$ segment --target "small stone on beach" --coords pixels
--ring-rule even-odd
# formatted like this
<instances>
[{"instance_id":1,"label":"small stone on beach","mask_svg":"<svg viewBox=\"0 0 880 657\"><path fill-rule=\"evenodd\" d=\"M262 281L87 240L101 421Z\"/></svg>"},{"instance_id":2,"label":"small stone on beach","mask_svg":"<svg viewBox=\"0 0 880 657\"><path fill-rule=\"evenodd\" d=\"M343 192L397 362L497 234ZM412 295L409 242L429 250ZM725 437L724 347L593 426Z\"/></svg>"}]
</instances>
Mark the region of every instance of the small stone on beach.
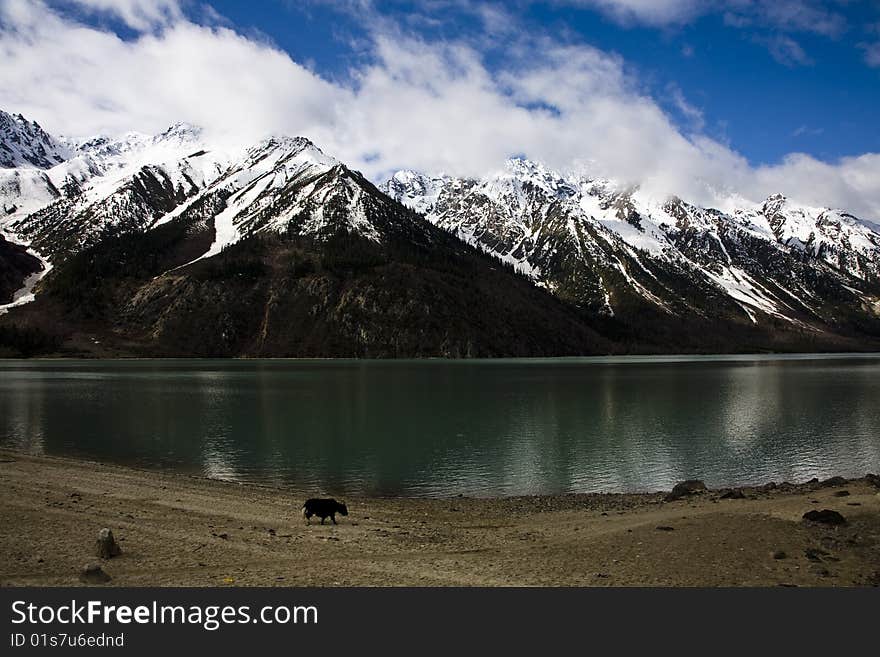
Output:
<instances>
[{"instance_id":1,"label":"small stone on beach","mask_svg":"<svg viewBox=\"0 0 880 657\"><path fill-rule=\"evenodd\" d=\"M83 569L80 575L80 580L85 583L94 584L101 584L109 582L112 578L110 575L105 572L99 564L90 564Z\"/></svg>"},{"instance_id":2,"label":"small stone on beach","mask_svg":"<svg viewBox=\"0 0 880 657\"><path fill-rule=\"evenodd\" d=\"M708 491L705 484L702 480L686 480L675 485L670 493L665 496L665 501L673 501Z\"/></svg>"},{"instance_id":3,"label":"small stone on beach","mask_svg":"<svg viewBox=\"0 0 880 657\"><path fill-rule=\"evenodd\" d=\"M112 532L109 528L103 528L99 531L96 543L96 552L98 557L106 560L120 555L122 551L115 539Z\"/></svg>"}]
</instances>

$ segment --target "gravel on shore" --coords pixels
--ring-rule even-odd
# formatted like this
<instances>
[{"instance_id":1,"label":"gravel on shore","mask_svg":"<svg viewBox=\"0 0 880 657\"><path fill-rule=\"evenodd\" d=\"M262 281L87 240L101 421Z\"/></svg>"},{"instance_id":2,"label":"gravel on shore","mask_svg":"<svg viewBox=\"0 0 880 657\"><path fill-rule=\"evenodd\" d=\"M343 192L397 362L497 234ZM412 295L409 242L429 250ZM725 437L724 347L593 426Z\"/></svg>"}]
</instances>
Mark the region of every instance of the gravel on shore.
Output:
<instances>
[{"instance_id":1,"label":"gravel on shore","mask_svg":"<svg viewBox=\"0 0 880 657\"><path fill-rule=\"evenodd\" d=\"M80 575L96 561L111 579L101 585L146 586L859 586L880 586L880 480L869 477L695 492L670 502L666 492L638 494L585 494L485 499L347 498L349 516L337 518L339 525L304 524L299 508L312 491L292 491L134 469L0 449L0 585L49 586L83 585L94 581ZM122 553L101 561L94 552L102 528L110 528ZM844 525L805 521L804 513L828 509L844 516Z\"/></svg>"}]
</instances>

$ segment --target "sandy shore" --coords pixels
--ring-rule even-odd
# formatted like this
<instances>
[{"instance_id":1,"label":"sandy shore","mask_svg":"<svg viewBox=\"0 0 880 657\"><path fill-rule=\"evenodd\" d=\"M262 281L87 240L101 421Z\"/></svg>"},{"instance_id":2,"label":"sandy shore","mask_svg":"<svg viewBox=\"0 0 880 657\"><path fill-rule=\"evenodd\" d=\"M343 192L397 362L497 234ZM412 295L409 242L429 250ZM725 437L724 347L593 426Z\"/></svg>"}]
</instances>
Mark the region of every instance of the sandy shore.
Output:
<instances>
[{"instance_id":1,"label":"sandy shore","mask_svg":"<svg viewBox=\"0 0 880 657\"><path fill-rule=\"evenodd\" d=\"M864 479L826 486L815 483L741 489L746 499L722 499L717 491L667 503L663 494L615 495L598 494L496 499L347 499L350 515L337 525L304 524L298 511L305 493L143 471L74 460L0 451L0 585L77 585L82 567L96 561L94 542L101 527L111 527L124 553L101 564L116 586L230 586L440 585L711 586L827 586L880 585L880 489ZM803 513L813 509L833 509L845 515L848 524L836 527L802 521Z\"/></svg>"}]
</instances>

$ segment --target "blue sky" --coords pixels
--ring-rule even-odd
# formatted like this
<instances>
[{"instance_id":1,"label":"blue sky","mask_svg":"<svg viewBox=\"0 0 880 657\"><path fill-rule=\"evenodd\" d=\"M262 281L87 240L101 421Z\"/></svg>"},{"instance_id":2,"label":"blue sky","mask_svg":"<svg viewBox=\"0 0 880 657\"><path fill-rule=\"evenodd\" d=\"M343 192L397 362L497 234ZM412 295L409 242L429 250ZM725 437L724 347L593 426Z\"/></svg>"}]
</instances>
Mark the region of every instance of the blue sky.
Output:
<instances>
[{"instance_id":1,"label":"blue sky","mask_svg":"<svg viewBox=\"0 0 880 657\"><path fill-rule=\"evenodd\" d=\"M790 3L792 14L805 5L830 21L829 25L803 24L795 20L770 23L757 11L743 10L740 17L754 19L744 26L721 10L686 16L685 20L645 21L604 11L601 4L529 3L502 3L518 29L544 33L562 41L586 43L622 57L648 91L665 107L685 131L701 123L708 134L728 142L755 164L772 164L791 151L803 151L825 160L880 150L880 54L870 66L867 51L870 43L880 41L880 1L856 0L849 2ZM370 53L356 45L367 38L368 27L358 16L360 9L347 3L308 3L272 0L255 3L215 0L211 5L239 28L266 35L300 61L308 61L323 76L342 77ZM407 26L427 39L479 38L487 29L475 17L471 3L381 2L374 11L387 19ZM488 63L504 55L504 38L484 47ZM702 116L681 108L682 99Z\"/></svg>"},{"instance_id":2,"label":"blue sky","mask_svg":"<svg viewBox=\"0 0 880 657\"><path fill-rule=\"evenodd\" d=\"M777 190L805 203L843 207L880 220L880 3L875 0L449 0L259 0L0 0L0 46L9 57L0 71L0 107L34 117L52 132L79 135L129 130L156 131L176 119L200 124L217 137L247 142L274 131L307 135L328 151L378 181L399 167L480 176L520 153L558 168L576 168L722 207L734 201L757 202Z\"/></svg>"}]
</instances>

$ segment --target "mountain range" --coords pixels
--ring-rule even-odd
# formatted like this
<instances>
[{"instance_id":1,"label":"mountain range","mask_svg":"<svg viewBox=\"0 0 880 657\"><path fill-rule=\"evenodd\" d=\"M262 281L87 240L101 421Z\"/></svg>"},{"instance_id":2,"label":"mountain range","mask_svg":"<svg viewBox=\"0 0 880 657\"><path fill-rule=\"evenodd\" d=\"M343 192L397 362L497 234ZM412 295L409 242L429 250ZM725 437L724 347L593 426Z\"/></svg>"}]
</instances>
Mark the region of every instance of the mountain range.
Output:
<instances>
[{"instance_id":1,"label":"mountain range","mask_svg":"<svg viewBox=\"0 0 880 657\"><path fill-rule=\"evenodd\" d=\"M584 171L559 172L527 159L512 159L497 173L477 179L399 171L378 187L303 137L275 136L246 147L218 148L195 126L179 123L156 135L129 134L80 140L52 136L32 120L0 113L0 353L85 355L426 357L587 355L604 353L874 350L880 341L880 236L871 225L841 210L805 207L778 195L731 212L701 207L671 195L661 197Z\"/></svg>"}]
</instances>

